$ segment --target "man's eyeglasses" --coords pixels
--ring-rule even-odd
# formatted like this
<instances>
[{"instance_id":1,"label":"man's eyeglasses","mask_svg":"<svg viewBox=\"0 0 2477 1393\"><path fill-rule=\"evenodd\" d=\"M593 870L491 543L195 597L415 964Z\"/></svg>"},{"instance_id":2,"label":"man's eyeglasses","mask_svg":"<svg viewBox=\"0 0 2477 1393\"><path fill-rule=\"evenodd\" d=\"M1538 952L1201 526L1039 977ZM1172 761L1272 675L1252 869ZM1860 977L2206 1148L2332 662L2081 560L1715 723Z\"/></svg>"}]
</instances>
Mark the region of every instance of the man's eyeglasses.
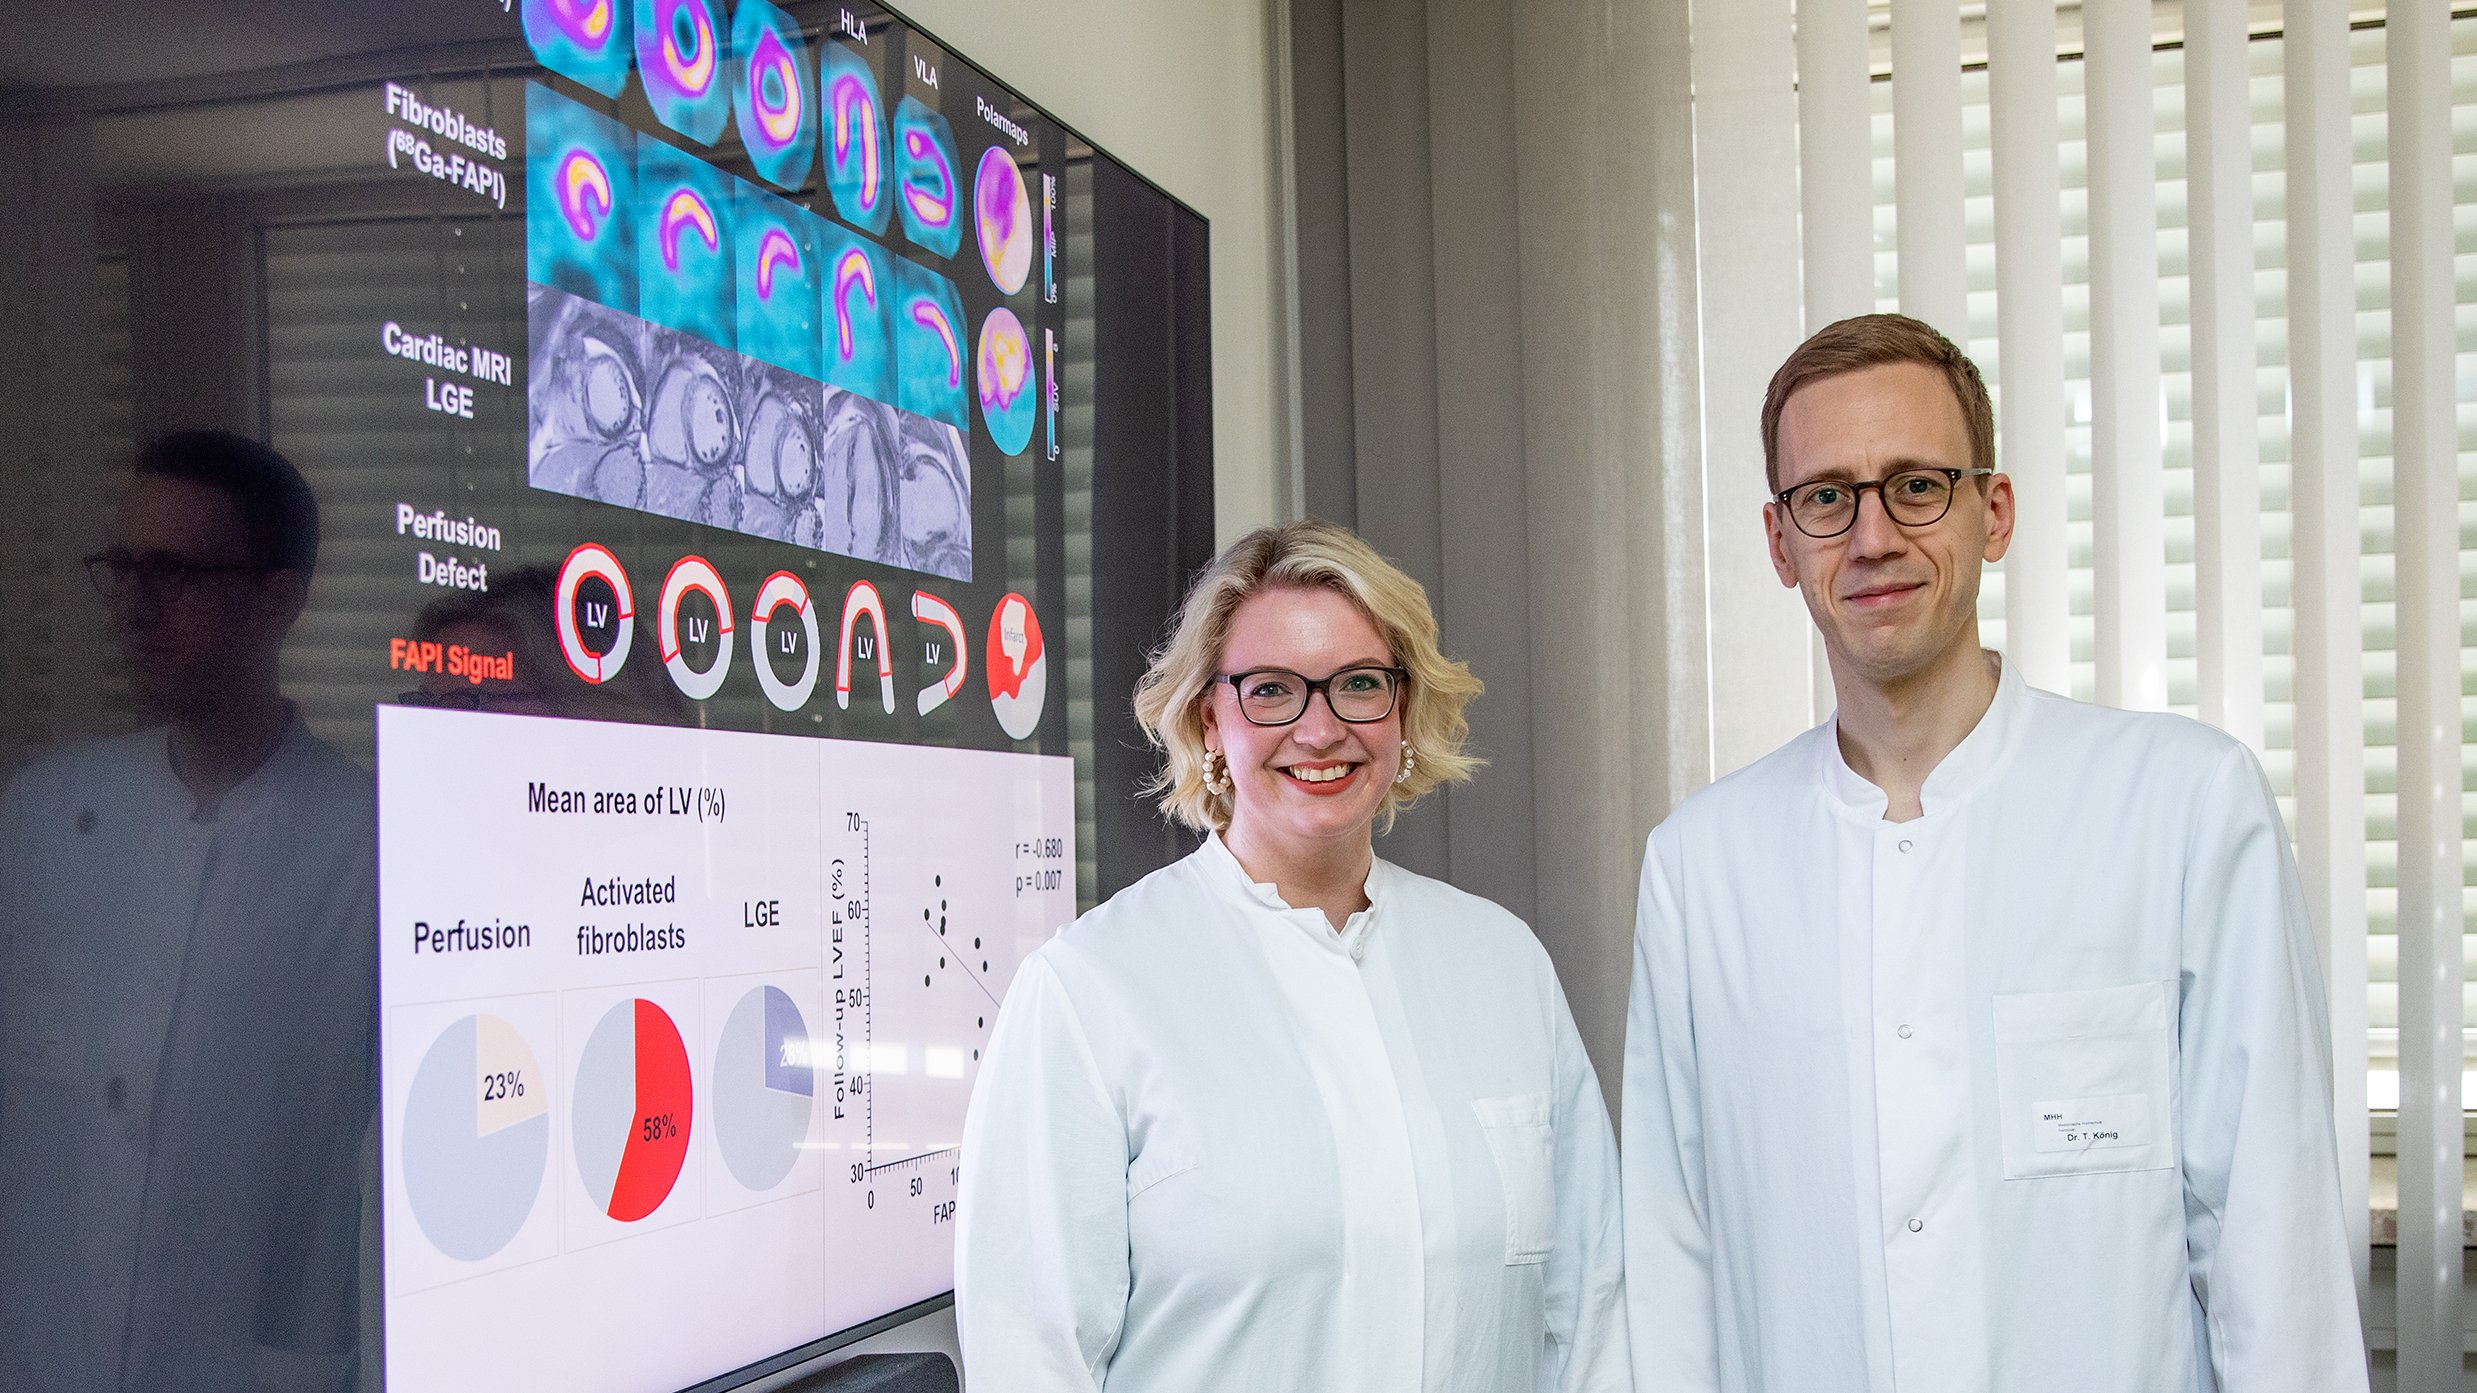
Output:
<instances>
[{"instance_id":1,"label":"man's eyeglasses","mask_svg":"<svg viewBox=\"0 0 2477 1393\"><path fill-rule=\"evenodd\" d=\"M1774 495L1799 531L1812 538L1825 539L1841 535L1855 526L1863 493L1875 490L1888 516L1899 525L1916 528L1936 523L1948 514L1960 479L1995 474L1993 469L1916 468L1899 471L1878 482L1867 483L1836 479L1814 480L1785 489Z\"/></svg>"},{"instance_id":2,"label":"man's eyeglasses","mask_svg":"<svg viewBox=\"0 0 2477 1393\"><path fill-rule=\"evenodd\" d=\"M1228 682L1236 692L1241 715L1256 726L1283 726L1300 719L1314 693L1322 690L1335 717L1347 723L1362 724L1380 721L1392 713L1407 672L1398 667L1362 666L1343 669L1321 679L1311 679L1287 669L1267 668L1215 677L1215 683Z\"/></svg>"},{"instance_id":3,"label":"man's eyeglasses","mask_svg":"<svg viewBox=\"0 0 2477 1393\"><path fill-rule=\"evenodd\" d=\"M134 553L124 548L114 548L82 558L94 588L107 600L116 599L134 586L134 594L163 602L177 597L200 576L262 573L271 568L252 564L215 564L196 562L165 552Z\"/></svg>"}]
</instances>

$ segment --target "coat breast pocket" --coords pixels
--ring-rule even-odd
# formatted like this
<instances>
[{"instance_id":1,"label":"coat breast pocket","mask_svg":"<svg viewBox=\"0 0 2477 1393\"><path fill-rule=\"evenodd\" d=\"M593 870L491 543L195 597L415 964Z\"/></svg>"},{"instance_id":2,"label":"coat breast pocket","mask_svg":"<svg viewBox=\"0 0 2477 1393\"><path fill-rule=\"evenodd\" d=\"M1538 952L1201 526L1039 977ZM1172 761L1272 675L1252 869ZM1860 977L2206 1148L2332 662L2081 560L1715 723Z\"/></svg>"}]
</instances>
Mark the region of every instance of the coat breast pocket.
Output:
<instances>
[{"instance_id":1,"label":"coat breast pocket","mask_svg":"<svg viewBox=\"0 0 2477 1393\"><path fill-rule=\"evenodd\" d=\"M2159 981L2082 991L1997 995L1993 999L1997 1086L2005 1176L2008 1180L2164 1169L2176 1164L2174 982Z\"/></svg>"},{"instance_id":2,"label":"coat breast pocket","mask_svg":"<svg viewBox=\"0 0 2477 1393\"><path fill-rule=\"evenodd\" d=\"M1554 1222L1553 1127L1549 1100L1545 1093L1474 1099L1472 1105L1495 1164L1504 1198L1506 1265L1543 1263L1553 1247Z\"/></svg>"},{"instance_id":3,"label":"coat breast pocket","mask_svg":"<svg viewBox=\"0 0 2477 1393\"><path fill-rule=\"evenodd\" d=\"M1149 1146L1129 1164L1126 1185L1129 1203L1159 1184L1199 1168L1200 1158L1191 1150L1172 1146Z\"/></svg>"}]
</instances>

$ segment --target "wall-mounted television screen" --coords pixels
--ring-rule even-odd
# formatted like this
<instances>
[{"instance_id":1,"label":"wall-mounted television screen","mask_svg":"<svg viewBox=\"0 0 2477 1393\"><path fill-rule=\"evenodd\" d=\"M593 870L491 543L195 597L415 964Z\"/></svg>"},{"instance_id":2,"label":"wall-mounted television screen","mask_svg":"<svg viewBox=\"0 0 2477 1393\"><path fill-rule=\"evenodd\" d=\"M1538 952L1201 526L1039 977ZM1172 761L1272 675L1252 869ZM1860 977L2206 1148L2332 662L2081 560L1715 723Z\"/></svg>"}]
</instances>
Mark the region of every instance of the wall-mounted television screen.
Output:
<instances>
[{"instance_id":1,"label":"wall-mounted television screen","mask_svg":"<svg viewBox=\"0 0 2477 1393\"><path fill-rule=\"evenodd\" d=\"M14 1372L113 1370L115 1386L486 1388L679 1389L749 1380L928 1309L950 1290L961 1123L983 1045L1017 963L1077 912L1180 849L1136 790L1151 765L1128 709L1134 678L1211 539L1205 223L1002 82L1005 53L963 55L882 6L778 0L412 0L384 7L267 4L225 16L124 5L56 19L13 60L0 108L39 226L5 276L25 339L66 348L10 358L6 649L20 659L0 700L0 951L8 955L0 1168L14 1214L44 1214L4 1267ZM255 496L168 457L268 445L315 500L310 559L264 560ZM271 606L245 622L196 598L266 581ZM233 778L201 776L198 751L230 747Z\"/></svg>"}]
</instances>

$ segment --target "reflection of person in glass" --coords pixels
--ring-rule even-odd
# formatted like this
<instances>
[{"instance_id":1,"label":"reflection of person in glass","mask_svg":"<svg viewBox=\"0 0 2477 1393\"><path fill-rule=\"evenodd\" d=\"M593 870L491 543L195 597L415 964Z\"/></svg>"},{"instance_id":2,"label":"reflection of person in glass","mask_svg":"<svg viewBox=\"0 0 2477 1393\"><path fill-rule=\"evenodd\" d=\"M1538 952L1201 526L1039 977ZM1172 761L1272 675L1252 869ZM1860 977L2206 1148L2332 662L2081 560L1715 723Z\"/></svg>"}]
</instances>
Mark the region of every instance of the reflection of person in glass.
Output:
<instances>
[{"instance_id":1,"label":"reflection of person in glass","mask_svg":"<svg viewBox=\"0 0 2477 1393\"><path fill-rule=\"evenodd\" d=\"M1169 757L1158 785L1169 812L1210 835L1200 850L1116 895L1027 959L997 1019L964 1129L955 1293L967 1378L1016 1390L1429 1390L1433 1393L1616 1393L1628 1382L1615 1147L1599 1087L1546 954L1521 922L1495 905L1373 858L1372 831L1405 803L1472 770L1461 711L1479 683L1440 652L1424 592L1352 534L1326 524L1300 523L1243 537L1200 578L1137 694L1138 716Z\"/></svg>"},{"instance_id":2,"label":"reflection of person in glass","mask_svg":"<svg viewBox=\"0 0 2477 1393\"><path fill-rule=\"evenodd\" d=\"M602 684L589 684L574 676L563 658L555 626L558 568L534 565L494 574L489 591L455 593L432 602L418 615L411 638L506 660L504 675L485 663L464 674L435 668L397 698L404 705L647 723L684 723L689 717L687 702L657 662L635 660ZM642 655L655 651L643 615L638 615L631 651Z\"/></svg>"},{"instance_id":3,"label":"reflection of person in glass","mask_svg":"<svg viewBox=\"0 0 2477 1393\"><path fill-rule=\"evenodd\" d=\"M105 549L87 560L149 725L131 734L66 746L30 764L0 796L0 1270L0 1385L51 1390L331 1388L354 1376L359 1315L360 1148L372 1108L374 817L367 774L310 734L278 685L278 653L304 606L318 545L317 503L297 470L266 445L217 432L181 432L144 450Z\"/></svg>"}]
</instances>

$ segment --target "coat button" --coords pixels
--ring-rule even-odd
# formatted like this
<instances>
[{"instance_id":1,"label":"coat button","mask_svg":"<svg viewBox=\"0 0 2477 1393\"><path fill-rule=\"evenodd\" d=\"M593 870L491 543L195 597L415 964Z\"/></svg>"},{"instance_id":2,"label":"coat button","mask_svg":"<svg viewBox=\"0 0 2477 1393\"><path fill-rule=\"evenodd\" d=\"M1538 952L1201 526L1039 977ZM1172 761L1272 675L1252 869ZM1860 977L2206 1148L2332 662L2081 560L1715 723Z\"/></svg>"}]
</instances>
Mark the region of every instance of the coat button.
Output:
<instances>
[{"instance_id":1,"label":"coat button","mask_svg":"<svg viewBox=\"0 0 2477 1393\"><path fill-rule=\"evenodd\" d=\"M1898 843L1898 850L1902 853L1906 854L1913 850L1914 843L1910 840L1904 839Z\"/></svg>"},{"instance_id":2,"label":"coat button","mask_svg":"<svg viewBox=\"0 0 2477 1393\"><path fill-rule=\"evenodd\" d=\"M1910 1232L1915 1233L1921 1232L1923 1228L1923 1223L1922 1219L1914 1217L1908 1221L1907 1226Z\"/></svg>"},{"instance_id":3,"label":"coat button","mask_svg":"<svg viewBox=\"0 0 2477 1393\"><path fill-rule=\"evenodd\" d=\"M1911 1038L1913 1033L1912 1027L1905 1023L1897 1028L1896 1034L1900 1038L1905 1040Z\"/></svg>"}]
</instances>

